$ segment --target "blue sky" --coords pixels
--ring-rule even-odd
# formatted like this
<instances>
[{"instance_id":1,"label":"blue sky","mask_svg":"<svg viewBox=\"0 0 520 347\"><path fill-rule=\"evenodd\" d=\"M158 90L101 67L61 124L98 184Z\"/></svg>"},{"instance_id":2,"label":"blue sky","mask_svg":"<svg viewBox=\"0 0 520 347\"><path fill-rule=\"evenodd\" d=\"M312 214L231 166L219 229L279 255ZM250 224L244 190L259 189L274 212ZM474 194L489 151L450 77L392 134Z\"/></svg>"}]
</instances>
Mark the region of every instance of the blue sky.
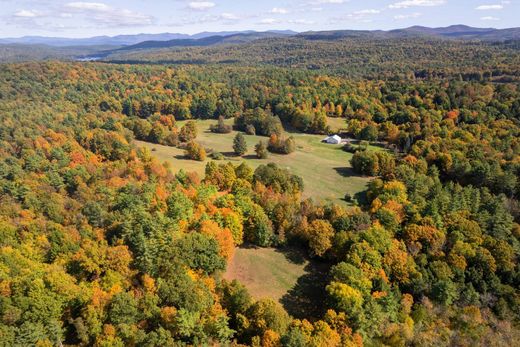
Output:
<instances>
[{"instance_id":1,"label":"blue sky","mask_svg":"<svg viewBox=\"0 0 520 347\"><path fill-rule=\"evenodd\" d=\"M503 28L520 26L520 0L287 0L283 1L263 0L150 0L146 1L128 0L15 0L0 0L0 15L2 22L0 37L15 37L27 35L74 37L144 33L177 32L191 34L204 31L244 30L249 29L263 31L275 29L291 29L297 31L341 29L395 29L414 25L435 26L447 26L453 24L464 24L473 26Z\"/></svg>"}]
</instances>

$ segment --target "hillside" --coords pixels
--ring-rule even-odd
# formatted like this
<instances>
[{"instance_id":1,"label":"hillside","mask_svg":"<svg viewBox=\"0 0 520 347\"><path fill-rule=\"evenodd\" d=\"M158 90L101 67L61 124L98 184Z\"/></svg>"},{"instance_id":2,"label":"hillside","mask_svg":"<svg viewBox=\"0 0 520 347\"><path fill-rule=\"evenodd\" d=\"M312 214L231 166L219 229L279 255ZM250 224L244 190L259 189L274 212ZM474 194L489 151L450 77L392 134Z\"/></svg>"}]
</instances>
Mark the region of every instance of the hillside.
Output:
<instances>
[{"instance_id":1,"label":"hillside","mask_svg":"<svg viewBox=\"0 0 520 347\"><path fill-rule=\"evenodd\" d=\"M290 35L284 33L274 32L252 32L248 33L234 33L232 34L204 36L199 35L195 38L189 39L178 39L163 41L146 41L133 45L123 47L113 52L160 48L179 47L210 46L220 44L239 44L246 43L260 39L267 38L286 37Z\"/></svg>"},{"instance_id":2,"label":"hillside","mask_svg":"<svg viewBox=\"0 0 520 347\"><path fill-rule=\"evenodd\" d=\"M511 80L518 79L519 53L520 46L506 43L488 43L477 41L459 41L430 38L419 38L369 39L365 37L329 39L306 39L295 35L295 37L262 39L242 44L227 44L204 47L167 48L142 50L133 50L114 52L106 57L106 61L125 63L144 63L212 65L271 66L331 71L354 77L375 78L400 75L405 78L412 76L420 78L426 77L468 75L462 78L478 78L478 71L493 71L496 78L503 77Z\"/></svg>"},{"instance_id":3,"label":"hillside","mask_svg":"<svg viewBox=\"0 0 520 347\"><path fill-rule=\"evenodd\" d=\"M172 63L177 64L190 64L233 63L253 65L258 64L311 68L321 68L328 67L344 69L348 66L363 64L366 70L377 68L379 64L369 57L379 58L390 61L395 58L397 62L403 58L412 64L436 69L436 65L422 57L431 57L435 63L436 55L440 55L444 65L453 46L470 47L465 54L477 54L473 47L482 46L489 46L485 53L479 48L480 54L497 54L497 47L519 49L520 28L499 29L487 28L475 28L462 25L456 25L443 28L430 28L418 26L387 31L379 30L370 31L346 30L308 32L298 33L288 30L274 30L262 32L248 31L203 32L192 35L170 33L156 34L121 35L112 37L104 36L77 39L53 37L28 37L0 39L0 61L15 61L57 59L103 59L111 61ZM437 47L430 52L422 55L418 47L427 42ZM475 58L470 57L465 64L474 64ZM402 51L408 55L403 57L394 56ZM385 69L392 67L390 63Z\"/></svg>"}]
</instances>

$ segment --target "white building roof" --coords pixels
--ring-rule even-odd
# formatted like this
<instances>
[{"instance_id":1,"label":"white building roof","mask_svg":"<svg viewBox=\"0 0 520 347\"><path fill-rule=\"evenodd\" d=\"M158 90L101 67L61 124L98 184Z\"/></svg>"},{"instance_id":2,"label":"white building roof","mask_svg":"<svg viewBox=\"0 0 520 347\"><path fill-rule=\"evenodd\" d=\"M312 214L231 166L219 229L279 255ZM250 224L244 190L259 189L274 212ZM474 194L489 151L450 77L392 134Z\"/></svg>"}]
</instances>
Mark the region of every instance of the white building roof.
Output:
<instances>
[{"instance_id":1,"label":"white building roof","mask_svg":"<svg viewBox=\"0 0 520 347\"><path fill-rule=\"evenodd\" d=\"M332 140L334 141L341 142L342 140L342 139L340 136L336 135L331 135L333 136L329 136L323 139L325 140L322 141L328 141Z\"/></svg>"}]
</instances>

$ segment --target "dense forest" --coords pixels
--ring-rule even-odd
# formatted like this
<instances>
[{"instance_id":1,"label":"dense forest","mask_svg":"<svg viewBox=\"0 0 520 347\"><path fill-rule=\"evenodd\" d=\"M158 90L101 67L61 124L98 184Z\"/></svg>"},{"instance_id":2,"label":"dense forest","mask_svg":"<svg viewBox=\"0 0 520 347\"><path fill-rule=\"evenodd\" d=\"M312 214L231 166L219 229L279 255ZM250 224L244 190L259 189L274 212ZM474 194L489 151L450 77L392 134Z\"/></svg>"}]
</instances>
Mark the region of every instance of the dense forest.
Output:
<instances>
[{"instance_id":1,"label":"dense forest","mask_svg":"<svg viewBox=\"0 0 520 347\"><path fill-rule=\"evenodd\" d=\"M374 63L361 64L354 80L346 73L272 66L211 65L207 66L48 62L0 65L0 346L98 345L107 346L241 345L268 346L512 346L520 340L520 180L520 92L517 47L475 43L421 43L403 40L392 59L396 69L388 69L386 55L374 56ZM153 152L134 146L134 138L169 146L185 146L200 155L196 132L190 122L180 127L179 120L232 118L235 129L265 136L270 145L287 130L328 135L327 116L344 119L344 133L353 139L384 144L387 150L377 153L347 146L345 150L355 151L351 165L358 174L373 177L363 197L344 205L318 202L301 197L305 187L300 177L272 163L256 168L211 160L203 177L182 170L176 173L153 157ZM268 298L255 300L240 282L222 280L222 275L237 246L245 244L261 247L300 246L312 257L330 265L320 314L292 318L281 304ZM330 55L325 41L309 56L296 49L297 55L326 62L350 51L346 47ZM433 59L429 70L419 69L421 61L405 60L395 65L408 46ZM193 49L176 53L183 59L218 48ZM359 78L372 70L372 78Z\"/></svg>"},{"instance_id":2,"label":"dense forest","mask_svg":"<svg viewBox=\"0 0 520 347\"><path fill-rule=\"evenodd\" d=\"M401 80L405 79L447 77L467 80L498 79L505 81L518 81L519 51L519 40L496 42L449 40L432 37L385 38L369 37L333 37L329 39L303 34L295 37L281 38L268 38L240 44L231 44L203 47L181 48L177 47L122 51L112 51L104 60L114 62L211 65L272 66L290 68L303 68L337 74L351 78L388 79Z\"/></svg>"}]
</instances>

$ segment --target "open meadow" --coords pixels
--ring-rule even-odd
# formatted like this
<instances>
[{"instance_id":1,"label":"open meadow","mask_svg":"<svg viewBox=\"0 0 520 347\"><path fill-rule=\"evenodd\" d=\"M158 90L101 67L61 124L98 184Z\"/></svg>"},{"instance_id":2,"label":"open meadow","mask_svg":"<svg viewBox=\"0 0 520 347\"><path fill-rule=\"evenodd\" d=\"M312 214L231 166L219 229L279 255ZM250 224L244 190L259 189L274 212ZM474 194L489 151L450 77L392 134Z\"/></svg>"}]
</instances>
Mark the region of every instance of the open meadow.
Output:
<instances>
[{"instance_id":1,"label":"open meadow","mask_svg":"<svg viewBox=\"0 0 520 347\"><path fill-rule=\"evenodd\" d=\"M224 277L227 281L237 280L247 287L248 291L255 299L270 298L281 303L289 313L295 317L317 316L321 313L324 295L324 282L328 268L327 263L308 259L303 250L295 247L279 248L240 247L236 249L234 257L228 265Z\"/></svg>"},{"instance_id":2,"label":"open meadow","mask_svg":"<svg viewBox=\"0 0 520 347\"><path fill-rule=\"evenodd\" d=\"M197 120L198 134L196 141L206 148L223 153L227 160L237 164L244 161L253 168L272 162L288 169L293 173L303 178L304 184L304 197L311 197L321 200L330 200L337 203L342 202L346 193L353 195L364 190L370 178L359 176L353 172L349 161L353 155L342 150L342 145L334 145L322 143L323 135L314 135L299 133L289 133L296 139L296 151L288 155L270 154L269 158L261 160L255 157L254 146L260 141L268 141L266 137L244 134L248 148L247 153L242 157L235 156L232 149L233 141L236 131L226 134L219 134L213 133L209 130L210 124L216 124L216 120ZM206 160L202 162L186 159L183 150L179 148L159 145L140 141L135 141L138 146L149 148L158 159L170 163L173 171L176 172L182 169L189 172L196 172L203 178L206 164L212 159L208 156ZM331 119L331 128L340 123L340 119ZM178 122L178 127L182 126L184 122ZM380 148L374 147L370 149L376 150ZM230 124L233 120L227 120Z\"/></svg>"}]
</instances>

